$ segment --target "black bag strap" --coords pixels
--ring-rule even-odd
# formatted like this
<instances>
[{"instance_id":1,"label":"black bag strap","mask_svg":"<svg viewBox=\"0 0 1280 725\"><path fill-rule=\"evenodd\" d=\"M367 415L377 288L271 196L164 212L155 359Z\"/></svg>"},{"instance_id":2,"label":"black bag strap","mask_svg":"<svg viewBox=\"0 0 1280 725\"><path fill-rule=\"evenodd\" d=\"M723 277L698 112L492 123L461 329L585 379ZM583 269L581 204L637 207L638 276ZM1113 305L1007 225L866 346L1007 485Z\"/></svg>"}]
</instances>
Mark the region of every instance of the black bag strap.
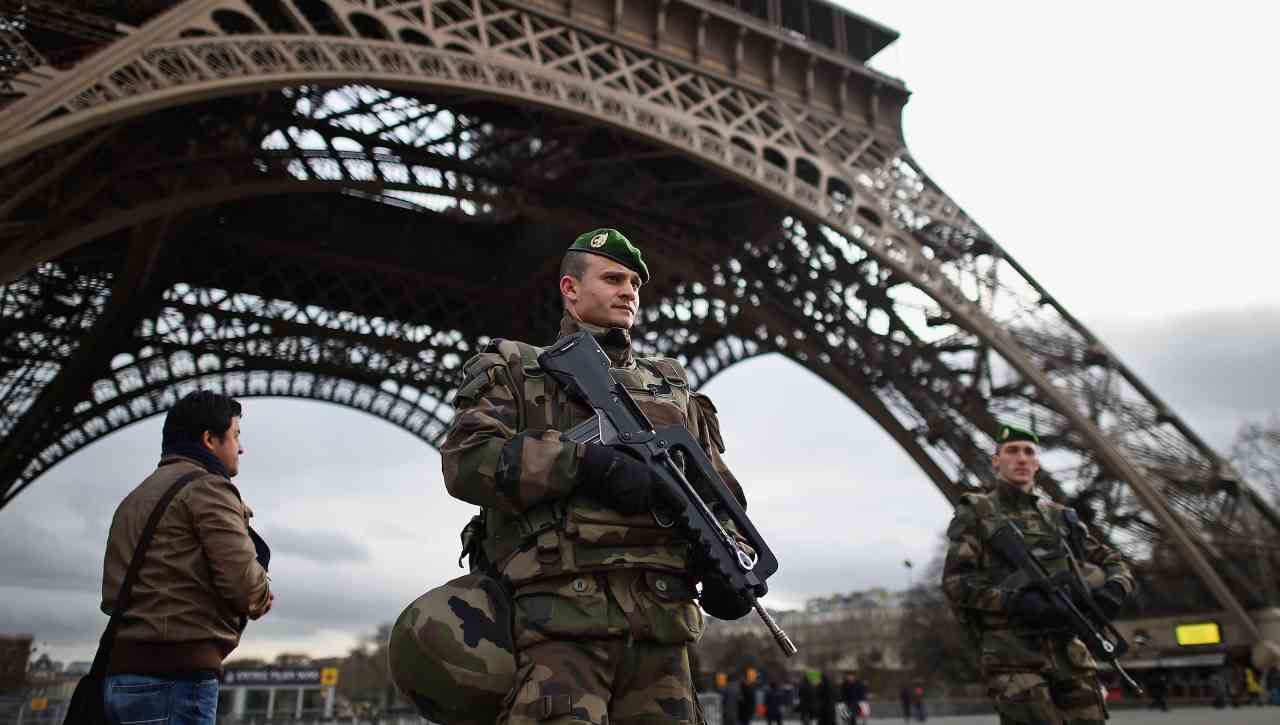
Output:
<instances>
[{"instance_id":1,"label":"black bag strap","mask_svg":"<svg viewBox=\"0 0 1280 725\"><path fill-rule=\"evenodd\" d=\"M210 473L203 468L182 476L169 487L153 509L140 537L118 595L107 626L101 638L91 667L90 676L104 677L108 657L114 643L121 618L130 603L131 591L144 561L146 552L159 522L171 501L183 487L198 477Z\"/></svg>"}]
</instances>

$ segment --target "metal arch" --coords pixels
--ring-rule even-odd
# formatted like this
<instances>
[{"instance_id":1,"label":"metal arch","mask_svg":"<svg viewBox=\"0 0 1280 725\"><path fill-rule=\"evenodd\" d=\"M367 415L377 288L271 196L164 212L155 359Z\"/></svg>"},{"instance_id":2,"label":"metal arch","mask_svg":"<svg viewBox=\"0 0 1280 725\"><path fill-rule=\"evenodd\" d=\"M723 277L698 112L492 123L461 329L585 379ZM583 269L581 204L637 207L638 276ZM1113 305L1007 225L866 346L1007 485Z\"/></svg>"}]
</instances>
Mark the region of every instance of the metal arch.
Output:
<instances>
[{"instance_id":1,"label":"metal arch","mask_svg":"<svg viewBox=\"0 0 1280 725\"><path fill-rule=\"evenodd\" d=\"M895 139L769 93L726 84L674 62L645 57L621 39L553 26L546 19L511 12L500 3L477 2L464 22L475 33L460 33L459 25L431 31L472 51L467 54L419 51L377 53L378 41L345 38L329 42L309 36L297 48L347 69L385 70L384 61L402 71L405 59L432 57L448 83L555 108L623 128L692 157L798 211L814 239L828 230L827 253L846 254L857 248L891 276L879 281L882 292L902 283L930 298L924 319L946 333L920 341L940 358L948 346L972 350L972 379L989 378L999 363L1015 371L1017 380L1000 384L972 382L990 397L991 412L1029 411L1049 428L1046 436L1136 492L1135 505L1154 513L1167 537L1245 628L1253 624L1196 547L1214 548L1217 538L1238 535L1242 522L1222 516L1275 515L1257 501L1234 512L1197 509L1186 501L1210 496L1214 481L1225 474L1221 460L928 179ZM113 47L124 61L96 79L87 94L48 94L63 100L43 106L45 115L65 107L67 114L45 127L56 139L87 109L103 118L128 108L127 93L146 95L163 61L181 75L226 69L247 74L289 63L287 55L277 55L280 39L263 36L208 40L209 57L190 56L189 41L143 42L140 32ZM944 391L925 387L930 362L915 354L901 362L922 368L917 380L882 382L902 425L922 437L949 425L960 431L957 447L976 446L983 432L973 417L947 412L935 423L915 407L944 395L949 406L965 405L955 384ZM220 93L238 83L226 78L205 83L203 93ZM537 40L542 32L573 41L558 49ZM147 97L160 102L179 95L170 84ZM747 138L753 151L742 151L728 141L733 135ZM44 118L33 103L19 102L30 119ZM504 48L503 34L515 26L522 36ZM799 177L802 167L816 169L816 184ZM517 47L530 50L533 61L508 52ZM145 47L172 53L130 56ZM784 160L779 166L765 159L766 148ZM200 3L205 10L245 3ZM1096 415L1092 401L1102 401L1105 415ZM331 2L328 6L351 10L356 4ZM732 97L732 103L705 100Z\"/></svg>"},{"instance_id":2,"label":"metal arch","mask_svg":"<svg viewBox=\"0 0 1280 725\"><path fill-rule=\"evenodd\" d=\"M80 413L66 424L53 442L44 448L0 499L0 507L6 505L39 477L90 443L130 425L166 412L185 394L200 389L211 390L238 398L292 398L330 403L365 413L400 428L438 450L451 418L442 418L439 413L449 408L439 403L427 409L389 392L368 384L294 369L288 370L246 369L205 373L159 382L132 392L129 396L108 400Z\"/></svg>"}]
</instances>

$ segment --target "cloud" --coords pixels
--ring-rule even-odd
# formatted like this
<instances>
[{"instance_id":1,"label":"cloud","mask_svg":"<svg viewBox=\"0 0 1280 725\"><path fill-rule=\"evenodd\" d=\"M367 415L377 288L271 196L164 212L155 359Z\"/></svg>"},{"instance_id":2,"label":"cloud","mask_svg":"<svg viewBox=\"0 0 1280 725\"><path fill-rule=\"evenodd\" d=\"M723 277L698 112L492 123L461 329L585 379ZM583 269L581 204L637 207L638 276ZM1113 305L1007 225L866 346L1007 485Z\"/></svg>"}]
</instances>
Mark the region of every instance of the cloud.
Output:
<instances>
[{"instance_id":1,"label":"cloud","mask_svg":"<svg viewBox=\"0 0 1280 725\"><path fill-rule=\"evenodd\" d=\"M1280 409L1280 380L1272 373L1276 360L1280 360L1280 305L1186 313L1164 319L1102 318L1092 326L1100 338L1200 435L1221 452L1225 452L1243 419L1261 419Z\"/></svg>"},{"instance_id":2,"label":"cloud","mask_svg":"<svg viewBox=\"0 0 1280 725\"><path fill-rule=\"evenodd\" d=\"M342 562L367 562L369 558L369 550L367 546L338 531L319 529L302 530L281 526L273 526L270 531L267 541L271 547L274 561L278 561L285 554L316 562L323 562L330 565ZM258 533L268 536L267 531L263 530Z\"/></svg>"}]
</instances>

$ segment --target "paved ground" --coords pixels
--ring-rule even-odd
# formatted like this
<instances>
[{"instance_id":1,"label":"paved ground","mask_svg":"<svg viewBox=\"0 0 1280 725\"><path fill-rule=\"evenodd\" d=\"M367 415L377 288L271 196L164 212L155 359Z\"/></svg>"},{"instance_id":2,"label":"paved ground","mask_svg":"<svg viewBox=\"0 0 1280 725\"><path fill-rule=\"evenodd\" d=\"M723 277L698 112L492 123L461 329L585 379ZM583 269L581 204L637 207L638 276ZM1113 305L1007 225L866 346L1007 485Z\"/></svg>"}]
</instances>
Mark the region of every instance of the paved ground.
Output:
<instances>
[{"instance_id":1,"label":"paved ground","mask_svg":"<svg viewBox=\"0 0 1280 725\"><path fill-rule=\"evenodd\" d=\"M1112 713L1110 722L1128 725L1277 725L1280 721L1280 706L1256 707L1216 710L1212 708L1191 708L1173 709L1166 713L1146 710L1121 710ZM993 715L980 716L960 716L929 718L927 722L937 725L996 725L998 719ZM896 722L903 722L900 718L873 718L872 725L891 725Z\"/></svg>"}]
</instances>

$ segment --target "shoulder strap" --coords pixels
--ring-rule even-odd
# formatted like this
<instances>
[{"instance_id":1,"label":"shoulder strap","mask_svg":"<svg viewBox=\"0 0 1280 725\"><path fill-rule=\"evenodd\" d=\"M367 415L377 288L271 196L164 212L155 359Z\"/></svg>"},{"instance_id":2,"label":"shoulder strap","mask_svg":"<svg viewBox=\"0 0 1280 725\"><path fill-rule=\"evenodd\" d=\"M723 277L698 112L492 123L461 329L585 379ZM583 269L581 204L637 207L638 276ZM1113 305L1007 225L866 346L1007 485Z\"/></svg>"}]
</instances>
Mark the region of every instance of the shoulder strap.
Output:
<instances>
[{"instance_id":1,"label":"shoulder strap","mask_svg":"<svg viewBox=\"0 0 1280 725\"><path fill-rule=\"evenodd\" d=\"M207 471L202 469L188 473L181 477L170 486L153 509L141 535L122 584L106 629L101 638L91 669L91 675L104 676L110 651L113 646L120 620L130 603L131 590L136 581L154 532L161 518L171 501L181 489L201 475L207 475Z\"/></svg>"},{"instance_id":2,"label":"shoulder strap","mask_svg":"<svg viewBox=\"0 0 1280 725\"><path fill-rule=\"evenodd\" d=\"M669 383L685 386L688 384L687 375L676 359L664 357L646 357L636 356L635 361L649 369Z\"/></svg>"}]
</instances>

